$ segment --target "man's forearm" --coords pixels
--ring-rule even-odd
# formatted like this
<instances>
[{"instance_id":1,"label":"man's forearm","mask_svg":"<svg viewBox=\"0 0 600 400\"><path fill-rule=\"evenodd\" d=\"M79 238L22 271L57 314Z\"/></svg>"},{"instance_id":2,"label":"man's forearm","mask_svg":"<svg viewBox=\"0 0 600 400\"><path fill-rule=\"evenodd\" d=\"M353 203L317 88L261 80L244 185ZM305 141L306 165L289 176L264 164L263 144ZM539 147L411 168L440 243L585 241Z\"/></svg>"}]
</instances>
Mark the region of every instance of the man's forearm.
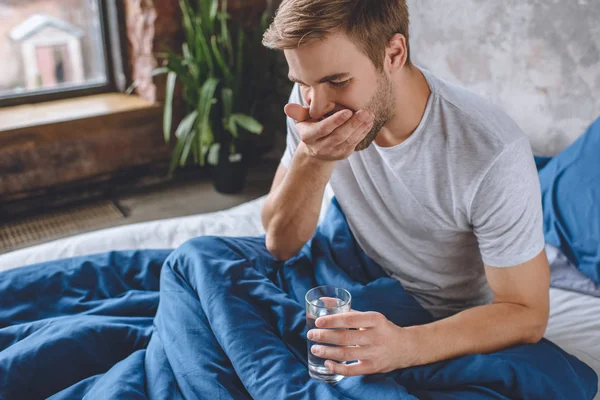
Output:
<instances>
[{"instance_id":1,"label":"man's forearm","mask_svg":"<svg viewBox=\"0 0 600 400\"><path fill-rule=\"evenodd\" d=\"M333 171L336 162L320 161L309 155L302 142L295 154L289 169L284 180L274 192L268 197L263 216L267 233L267 248L279 258L284 259L298 251L313 234L317 224L325 188Z\"/></svg>"},{"instance_id":2,"label":"man's forearm","mask_svg":"<svg viewBox=\"0 0 600 400\"><path fill-rule=\"evenodd\" d=\"M517 344L534 343L540 341L546 329L547 319L532 309L518 304L502 303L495 303L469 309L448 318L425 325L406 328L411 331L414 342L418 350L418 365L426 364L470 354L494 352Z\"/></svg>"}]
</instances>

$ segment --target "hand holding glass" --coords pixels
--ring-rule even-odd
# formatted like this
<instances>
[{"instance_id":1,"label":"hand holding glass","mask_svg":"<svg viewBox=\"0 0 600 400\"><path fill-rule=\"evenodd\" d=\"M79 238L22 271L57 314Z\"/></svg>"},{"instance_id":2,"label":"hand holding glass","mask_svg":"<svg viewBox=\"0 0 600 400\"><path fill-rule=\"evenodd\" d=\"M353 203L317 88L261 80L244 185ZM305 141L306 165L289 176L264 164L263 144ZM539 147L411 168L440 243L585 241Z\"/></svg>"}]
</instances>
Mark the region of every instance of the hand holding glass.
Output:
<instances>
[{"instance_id":1,"label":"hand holding glass","mask_svg":"<svg viewBox=\"0 0 600 400\"><path fill-rule=\"evenodd\" d=\"M315 322L317 318L324 316L350 312L351 308L351 295L347 290L330 286L319 286L308 291L305 298L306 302L306 313L307 331L316 328ZM325 365L325 359L313 355L311 351L311 347L316 344L327 346L333 346L328 344L317 343L307 339L308 345L308 357L309 373L311 377L331 383L337 382L345 376L332 373Z\"/></svg>"}]
</instances>

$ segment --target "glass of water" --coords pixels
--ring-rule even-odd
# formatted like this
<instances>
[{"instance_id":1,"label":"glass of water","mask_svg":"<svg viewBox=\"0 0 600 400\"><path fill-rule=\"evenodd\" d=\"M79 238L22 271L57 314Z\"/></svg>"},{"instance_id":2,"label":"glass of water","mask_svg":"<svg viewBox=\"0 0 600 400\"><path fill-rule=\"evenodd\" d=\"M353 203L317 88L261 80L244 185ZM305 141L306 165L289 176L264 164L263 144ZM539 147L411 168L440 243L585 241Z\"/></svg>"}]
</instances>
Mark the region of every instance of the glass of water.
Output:
<instances>
[{"instance_id":1,"label":"glass of water","mask_svg":"<svg viewBox=\"0 0 600 400\"><path fill-rule=\"evenodd\" d=\"M305 297L306 305L306 313L307 331L316 328L315 322L317 318L328 315L340 314L351 311L351 295L346 289L329 286L319 286L308 291ZM329 344L317 343L307 339L308 345L308 357L309 373L311 377L331 383L340 381L345 376L332 373L324 364L326 359L318 357L312 354L311 347L316 344L327 346L336 346Z\"/></svg>"}]
</instances>

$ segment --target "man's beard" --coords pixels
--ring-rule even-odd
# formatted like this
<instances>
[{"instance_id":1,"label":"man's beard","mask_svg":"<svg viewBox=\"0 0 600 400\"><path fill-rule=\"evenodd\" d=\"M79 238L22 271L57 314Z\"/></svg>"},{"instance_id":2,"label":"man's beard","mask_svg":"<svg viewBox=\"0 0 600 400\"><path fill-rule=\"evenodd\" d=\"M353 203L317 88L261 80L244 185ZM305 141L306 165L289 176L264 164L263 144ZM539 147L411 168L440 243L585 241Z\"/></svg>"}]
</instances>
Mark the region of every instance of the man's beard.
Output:
<instances>
[{"instance_id":1,"label":"man's beard","mask_svg":"<svg viewBox=\"0 0 600 400\"><path fill-rule=\"evenodd\" d=\"M369 147L383 127L394 114L395 110L395 99L392 82L391 81L384 72L381 72L378 81L378 87L375 93L372 97L366 104L363 109L373 112L375 116L372 129L366 135L355 147L355 151L362 151Z\"/></svg>"}]
</instances>

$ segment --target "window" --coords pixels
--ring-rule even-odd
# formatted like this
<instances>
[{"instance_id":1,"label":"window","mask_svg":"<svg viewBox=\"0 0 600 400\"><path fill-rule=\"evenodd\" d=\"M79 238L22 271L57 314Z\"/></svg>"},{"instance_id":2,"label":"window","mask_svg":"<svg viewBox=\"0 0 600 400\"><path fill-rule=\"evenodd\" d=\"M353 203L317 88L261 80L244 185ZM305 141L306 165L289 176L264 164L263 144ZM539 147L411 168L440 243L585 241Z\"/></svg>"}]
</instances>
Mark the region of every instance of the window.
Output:
<instances>
[{"instance_id":1,"label":"window","mask_svg":"<svg viewBox=\"0 0 600 400\"><path fill-rule=\"evenodd\" d=\"M110 39L115 35L107 35L108 25L118 30L118 23L108 20L107 15L115 15L110 6L122 1L89 0L0 0L0 105L17 104L105 92L115 90L113 56L110 52Z\"/></svg>"}]
</instances>

